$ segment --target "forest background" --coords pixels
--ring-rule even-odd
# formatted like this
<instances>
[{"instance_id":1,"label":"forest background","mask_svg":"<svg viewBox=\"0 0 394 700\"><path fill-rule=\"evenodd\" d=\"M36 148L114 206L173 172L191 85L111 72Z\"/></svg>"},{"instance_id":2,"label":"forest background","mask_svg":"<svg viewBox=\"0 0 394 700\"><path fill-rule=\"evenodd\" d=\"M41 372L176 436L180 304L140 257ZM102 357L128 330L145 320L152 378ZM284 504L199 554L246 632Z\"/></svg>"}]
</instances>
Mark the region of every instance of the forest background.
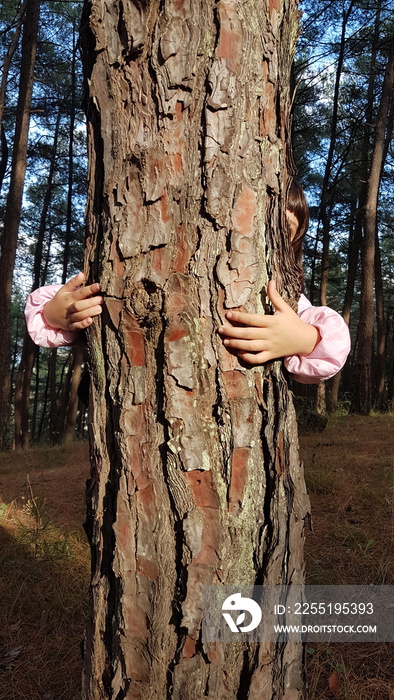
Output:
<instances>
[{"instance_id":1,"label":"forest background","mask_svg":"<svg viewBox=\"0 0 394 700\"><path fill-rule=\"evenodd\" d=\"M327 304L342 314L350 328L353 349L343 372L318 389L294 384L301 414L312 409L318 413L392 411L394 406L394 365L393 214L394 26L393 3L376 0L306 0L301 3L302 19L294 76L293 141L295 161L310 204L311 224L304 245L305 294L314 305ZM82 109L83 91L78 35L82 2L2 1L0 25L2 64L0 95L1 148L0 171L1 282L0 289L0 370L3 399L2 447L26 448L40 442L62 442L86 435L86 409L77 396L84 360L82 349L38 349L26 335L23 311L28 292L44 284L63 283L81 269L83 261L87 158L84 117Z\"/></svg>"}]
</instances>

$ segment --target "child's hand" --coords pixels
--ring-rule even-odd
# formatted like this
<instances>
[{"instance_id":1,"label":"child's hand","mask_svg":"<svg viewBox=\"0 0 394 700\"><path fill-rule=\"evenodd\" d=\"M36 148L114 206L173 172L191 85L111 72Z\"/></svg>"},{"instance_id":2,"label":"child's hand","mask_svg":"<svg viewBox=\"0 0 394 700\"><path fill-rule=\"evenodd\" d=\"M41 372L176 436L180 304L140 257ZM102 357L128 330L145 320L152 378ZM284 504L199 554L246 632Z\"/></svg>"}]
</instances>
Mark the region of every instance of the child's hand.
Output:
<instances>
[{"instance_id":1,"label":"child's hand","mask_svg":"<svg viewBox=\"0 0 394 700\"><path fill-rule=\"evenodd\" d=\"M103 302L103 297L94 296L100 289L100 285L97 283L85 287L81 286L85 280L85 275L81 271L79 274L67 282L57 293L52 299L45 304L43 311L46 322L53 328L71 331L81 330L88 327L93 321L93 317L98 315L102 312L101 305Z\"/></svg>"},{"instance_id":2,"label":"child's hand","mask_svg":"<svg viewBox=\"0 0 394 700\"><path fill-rule=\"evenodd\" d=\"M232 310L226 313L226 317L233 325L220 326L219 332L226 347L235 351L239 358L251 364L261 364L273 359L293 355L309 355L320 340L320 333L314 326L304 323L278 293L274 281L269 281L266 293L275 309L274 315L265 315L242 312Z\"/></svg>"}]
</instances>

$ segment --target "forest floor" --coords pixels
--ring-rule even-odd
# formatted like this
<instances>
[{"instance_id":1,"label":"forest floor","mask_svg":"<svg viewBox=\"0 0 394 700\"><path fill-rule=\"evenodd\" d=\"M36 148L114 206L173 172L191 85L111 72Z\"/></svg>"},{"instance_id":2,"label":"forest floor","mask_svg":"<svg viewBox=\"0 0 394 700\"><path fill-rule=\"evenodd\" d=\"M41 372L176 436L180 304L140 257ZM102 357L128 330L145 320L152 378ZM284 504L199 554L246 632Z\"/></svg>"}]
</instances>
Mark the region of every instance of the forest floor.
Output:
<instances>
[{"instance_id":1,"label":"forest floor","mask_svg":"<svg viewBox=\"0 0 394 700\"><path fill-rule=\"evenodd\" d=\"M82 525L85 511L84 496L85 482L89 471L87 443L76 443L67 447L38 448L21 453L0 453L0 700L78 700L81 669L81 653L89 578L89 551ZM394 415L379 415L369 417L345 416L332 419L322 433L307 434L300 437L301 450L312 507L313 531L306 533L307 580L309 584L365 584L394 585ZM391 644L311 643L307 648L308 700L394 700L394 657Z\"/></svg>"}]
</instances>

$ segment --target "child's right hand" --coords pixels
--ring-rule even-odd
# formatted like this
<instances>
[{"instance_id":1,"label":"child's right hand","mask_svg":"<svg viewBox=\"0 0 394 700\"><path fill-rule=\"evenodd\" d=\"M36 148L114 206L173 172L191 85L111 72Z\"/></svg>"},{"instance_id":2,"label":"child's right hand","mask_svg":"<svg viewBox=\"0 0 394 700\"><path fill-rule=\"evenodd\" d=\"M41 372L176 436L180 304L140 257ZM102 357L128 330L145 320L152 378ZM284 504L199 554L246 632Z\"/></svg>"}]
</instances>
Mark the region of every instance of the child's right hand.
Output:
<instances>
[{"instance_id":1,"label":"child's right hand","mask_svg":"<svg viewBox=\"0 0 394 700\"><path fill-rule=\"evenodd\" d=\"M91 325L93 321L93 317L99 315L102 310L103 297L95 296L100 290L100 285L95 283L86 287L82 286L85 280L84 274L80 272L63 286L61 288L51 300L46 303L43 309L43 314L48 325L56 329L61 329L69 331L76 331L84 329Z\"/></svg>"}]
</instances>

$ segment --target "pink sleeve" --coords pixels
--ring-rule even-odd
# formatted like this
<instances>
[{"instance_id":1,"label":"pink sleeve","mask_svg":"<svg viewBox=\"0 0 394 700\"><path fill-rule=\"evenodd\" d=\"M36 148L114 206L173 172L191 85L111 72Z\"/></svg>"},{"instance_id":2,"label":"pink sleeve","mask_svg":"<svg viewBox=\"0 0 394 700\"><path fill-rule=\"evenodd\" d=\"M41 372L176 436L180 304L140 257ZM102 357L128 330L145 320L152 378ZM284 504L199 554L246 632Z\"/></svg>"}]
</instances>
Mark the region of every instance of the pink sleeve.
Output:
<instances>
[{"instance_id":1,"label":"pink sleeve","mask_svg":"<svg viewBox=\"0 0 394 700\"><path fill-rule=\"evenodd\" d=\"M28 332L34 343L40 346L50 348L73 345L78 341L79 333L60 329L55 329L48 325L43 314L43 308L48 301L53 298L62 285L49 285L37 289L28 295L25 310L25 316Z\"/></svg>"},{"instance_id":2,"label":"pink sleeve","mask_svg":"<svg viewBox=\"0 0 394 700\"><path fill-rule=\"evenodd\" d=\"M308 356L291 356L284 358L285 367L296 381L306 384L314 384L332 377L344 366L350 350L350 336L348 327L340 315L328 307L314 307L303 297L300 303L298 314L302 321L316 327L320 334L320 340L313 351Z\"/></svg>"}]
</instances>

